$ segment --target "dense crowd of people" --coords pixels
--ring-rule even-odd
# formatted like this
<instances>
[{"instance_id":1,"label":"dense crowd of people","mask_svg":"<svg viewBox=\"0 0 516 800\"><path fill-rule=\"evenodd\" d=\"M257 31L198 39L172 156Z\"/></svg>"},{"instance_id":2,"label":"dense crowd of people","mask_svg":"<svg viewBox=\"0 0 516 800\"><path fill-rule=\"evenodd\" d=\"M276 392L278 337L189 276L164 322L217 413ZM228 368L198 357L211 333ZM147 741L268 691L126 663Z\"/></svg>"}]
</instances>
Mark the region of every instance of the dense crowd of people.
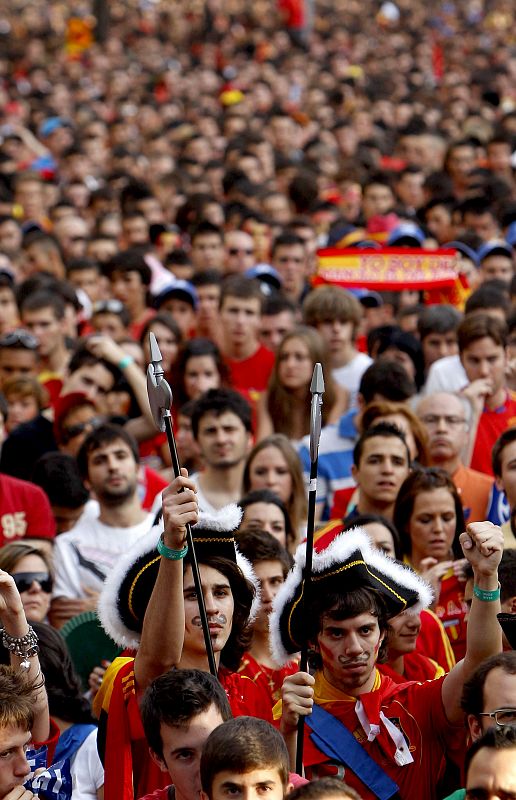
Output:
<instances>
[{"instance_id":1,"label":"dense crowd of people","mask_svg":"<svg viewBox=\"0 0 516 800\"><path fill-rule=\"evenodd\" d=\"M0 11L0 615L3 645L0 672L0 800L53 797L57 800L223 800L227 797L366 800L516 797L516 217L516 11L508 0L459 0L427 6L404 0L191 0L133 0L105 3L14 0ZM171 420L182 472L176 476L166 431L149 404L146 367L157 364L150 333L159 345L162 372L172 391ZM359 267L375 254L380 264L447 258L448 282L439 284L431 267L419 283L402 270L384 281ZM311 380L317 362L324 371L317 481L311 480ZM311 581L305 580L306 534L315 525ZM315 516L308 520L308 490L316 488ZM354 268L324 272L325 259ZM308 650L308 668L298 666L303 649Z\"/></svg>"}]
</instances>

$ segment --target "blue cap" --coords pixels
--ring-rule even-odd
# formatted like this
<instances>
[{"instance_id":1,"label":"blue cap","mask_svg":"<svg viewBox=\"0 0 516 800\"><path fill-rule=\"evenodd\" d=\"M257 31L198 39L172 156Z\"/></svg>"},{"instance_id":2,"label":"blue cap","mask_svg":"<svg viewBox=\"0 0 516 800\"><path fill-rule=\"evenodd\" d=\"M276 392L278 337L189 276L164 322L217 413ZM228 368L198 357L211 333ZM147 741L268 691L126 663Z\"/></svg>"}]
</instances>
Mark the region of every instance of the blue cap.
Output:
<instances>
[{"instance_id":1,"label":"blue cap","mask_svg":"<svg viewBox=\"0 0 516 800\"><path fill-rule=\"evenodd\" d=\"M508 243L512 247L516 246L516 221L510 224L507 229L505 238Z\"/></svg>"},{"instance_id":2,"label":"blue cap","mask_svg":"<svg viewBox=\"0 0 516 800\"><path fill-rule=\"evenodd\" d=\"M282 286L282 278L275 268L273 268L270 264L264 263L260 263L246 270L245 277L252 279L256 279L265 284L277 290L280 290Z\"/></svg>"},{"instance_id":3,"label":"blue cap","mask_svg":"<svg viewBox=\"0 0 516 800\"><path fill-rule=\"evenodd\" d=\"M426 237L422 229L413 223L407 222L398 226L391 231L387 240L387 246L393 246L397 244L403 239L407 244L409 239L417 247L421 246Z\"/></svg>"},{"instance_id":4,"label":"blue cap","mask_svg":"<svg viewBox=\"0 0 516 800\"><path fill-rule=\"evenodd\" d=\"M504 240L500 239L498 240L490 240L482 245L478 250L478 259L481 264L483 260L492 255L504 255L512 259L513 252L512 247Z\"/></svg>"},{"instance_id":5,"label":"blue cap","mask_svg":"<svg viewBox=\"0 0 516 800\"><path fill-rule=\"evenodd\" d=\"M467 258L473 262L476 267L480 266L479 265L479 260L477 252L472 248L466 244L462 242L458 241L453 241L443 244L442 247L444 249L455 249Z\"/></svg>"},{"instance_id":6,"label":"blue cap","mask_svg":"<svg viewBox=\"0 0 516 800\"><path fill-rule=\"evenodd\" d=\"M349 246L358 249L370 249L381 250L381 244L375 240L371 240L365 239L366 240L356 242L355 244Z\"/></svg>"},{"instance_id":7,"label":"blue cap","mask_svg":"<svg viewBox=\"0 0 516 800\"><path fill-rule=\"evenodd\" d=\"M173 297L183 300L191 304L194 310L196 310L198 305L198 296L195 288L192 283L183 279L177 279L161 290L159 294L155 298L154 305L158 310L165 301Z\"/></svg>"},{"instance_id":8,"label":"blue cap","mask_svg":"<svg viewBox=\"0 0 516 800\"><path fill-rule=\"evenodd\" d=\"M39 129L39 135L45 139L59 128L64 127L72 127L69 121L62 117L54 116L55 117L50 117L44 120Z\"/></svg>"},{"instance_id":9,"label":"blue cap","mask_svg":"<svg viewBox=\"0 0 516 800\"><path fill-rule=\"evenodd\" d=\"M382 296L376 291L370 289L358 288L348 288L347 290L357 298L365 308L375 308L382 307L384 303Z\"/></svg>"},{"instance_id":10,"label":"blue cap","mask_svg":"<svg viewBox=\"0 0 516 800\"><path fill-rule=\"evenodd\" d=\"M357 230L357 227L351 223L343 221L338 221L332 228L329 233L326 247L333 247L337 246L341 239L350 234L352 231Z\"/></svg>"}]
</instances>

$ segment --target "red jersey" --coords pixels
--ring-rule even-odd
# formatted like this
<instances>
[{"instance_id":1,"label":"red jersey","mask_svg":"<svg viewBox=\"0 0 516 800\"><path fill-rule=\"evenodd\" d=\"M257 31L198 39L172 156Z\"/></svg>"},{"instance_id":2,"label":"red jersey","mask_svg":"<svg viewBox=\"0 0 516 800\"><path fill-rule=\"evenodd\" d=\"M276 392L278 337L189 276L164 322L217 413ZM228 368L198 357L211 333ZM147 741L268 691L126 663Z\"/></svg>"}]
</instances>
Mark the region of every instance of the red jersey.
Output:
<instances>
[{"instance_id":1,"label":"red jersey","mask_svg":"<svg viewBox=\"0 0 516 800\"><path fill-rule=\"evenodd\" d=\"M157 790L144 796L139 799L141 800L174 800L175 794L174 788L171 784L170 786Z\"/></svg>"},{"instance_id":2,"label":"red jersey","mask_svg":"<svg viewBox=\"0 0 516 800\"><path fill-rule=\"evenodd\" d=\"M303 0L278 0L278 7L283 17L284 24L288 28L302 28L305 22L305 13Z\"/></svg>"},{"instance_id":3,"label":"red jersey","mask_svg":"<svg viewBox=\"0 0 516 800\"><path fill-rule=\"evenodd\" d=\"M168 481L157 472L148 466L144 465L139 469L138 482L138 490L141 500L142 508L146 511L150 511L157 495L168 485Z\"/></svg>"},{"instance_id":4,"label":"red jersey","mask_svg":"<svg viewBox=\"0 0 516 800\"><path fill-rule=\"evenodd\" d=\"M49 371L43 371L38 376L38 382L44 387L48 394L50 405L54 405L61 393L63 386L63 378L62 374Z\"/></svg>"},{"instance_id":5,"label":"red jersey","mask_svg":"<svg viewBox=\"0 0 516 800\"><path fill-rule=\"evenodd\" d=\"M488 475L493 475L491 460L491 452L496 441L505 430L516 425L516 394L507 390L504 404L498 408L491 410L485 407L479 420L470 467Z\"/></svg>"},{"instance_id":6,"label":"red jersey","mask_svg":"<svg viewBox=\"0 0 516 800\"><path fill-rule=\"evenodd\" d=\"M375 685L372 691L359 697L369 726L378 726L379 732L370 742L357 715L356 706L357 698L348 697L327 684L319 672L316 676L315 701L340 721L351 733L369 755L399 787L399 795L402 800L435 800L437 782L444 764L444 756L448 749L456 749L457 743L463 735L463 725L454 726L449 723L445 714L441 696L443 678L423 683L409 682L398 684L377 672ZM353 772L348 766L331 760L314 745L310 738L310 716L306 716L304 755L305 773L310 780L327 775L337 776L357 791L364 800L374 800L376 796ZM399 767L394 758L396 747L385 723L385 718L401 731L413 761Z\"/></svg>"},{"instance_id":7,"label":"red jersey","mask_svg":"<svg viewBox=\"0 0 516 800\"><path fill-rule=\"evenodd\" d=\"M271 699L271 709L281 697L281 688L285 678L299 670L299 665L294 662L290 662L283 667L274 669L261 664L247 651L242 658L238 673L251 679L256 684L261 686Z\"/></svg>"},{"instance_id":8,"label":"red jersey","mask_svg":"<svg viewBox=\"0 0 516 800\"><path fill-rule=\"evenodd\" d=\"M454 574L452 567L443 577L441 581L441 590L435 608L435 613L442 623L450 642L455 658L457 662L464 657L466 650L466 615L469 610L464 598L465 582L460 582Z\"/></svg>"},{"instance_id":9,"label":"red jersey","mask_svg":"<svg viewBox=\"0 0 516 800\"><path fill-rule=\"evenodd\" d=\"M0 473L0 547L13 541L29 538L51 539L55 537L56 527L50 504L46 494L40 487L29 482Z\"/></svg>"},{"instance_id":10,"label":"red jersey","mask_svg":"<svg viewBox=\"0 0 516 800\"><path fill-rule=\"evenodd\" d=\"M237 391L246 390L251 393L255 392L262 393L267 387L274 363L275 355L261 344L253 355L243 360L237 360L226 358L224 360L230 372L230 379L232 387Z\"/></svg>"},{"instance_id":11,"label":"red jersey","mask_svg":"<svg viewBox=\"0 0 516 800\"><path fill-rule=\"evenodd\" d=\"M411 653L406 654L403 659L404 673L401 674L392 669L389 664L378 664L379 671L384 675L392 679L395 683L400 684L413 681L423 682L429 680L434 680L444 675L445 673L442 667L437 664L433 659L419 653L416 650Z\"/></svg>"},{"instance_id":12,"label":"red jersey","mask_svg":"<svg viewBox=\"0 0 516 800\"><path fill-rule=\"evenodd\" d=\"M139 342L144 328L149 321L151 319L155 316L157 312L151 308L147 308L138 322L134 321L131 322L128 329L131 337L133 339L137 342Z\"/></svg>"},{"instance_id":13,"label":"red jersey","mask_svg":"<svg viewBox=\"0 0 516 800\"><path fill-rule=\"evenodd\" d=\"M94 700L94 710L99 719L99 753L104 756L105 778L105 797L120 800L132 800L168 786L170 782L170 776L161 770L150 757L141 719L135 686L133 658L117 658L107 669L101 689ZM256 684L244 677L223 668L219 669L219 679L226 692L234 716L256 716L272 723L272 709L268 698Z\"/></svg>"},{"instance_id":14,"label":"red jersey","mask_svg":"<svg viewBox=\"0 0 516 800\"><path fill-rule=\"evenodd\" d=\"M439 665L447 673L455 666L456 660L448 637L442 623L434 613L428 609L424 609L420 614L421 628L416 641L416 651L422 655L429 657Z\"/></svg>"}]
</instances>

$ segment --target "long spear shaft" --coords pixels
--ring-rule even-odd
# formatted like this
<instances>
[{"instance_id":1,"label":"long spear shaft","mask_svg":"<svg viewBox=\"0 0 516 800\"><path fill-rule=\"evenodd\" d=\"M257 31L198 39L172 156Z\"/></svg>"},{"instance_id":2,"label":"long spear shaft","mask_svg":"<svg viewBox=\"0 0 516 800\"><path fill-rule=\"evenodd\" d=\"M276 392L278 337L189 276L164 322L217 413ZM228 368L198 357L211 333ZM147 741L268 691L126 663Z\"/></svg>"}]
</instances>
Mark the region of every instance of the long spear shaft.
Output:
<instances>
[{"instance_id":1,"label":"long spear shaft","mask_svg":"<svg viewBox=\"0 0 516 800\"><path fill-rule=\"evenodd\" d=\"M176 477L180 477L181 471L172 425L172 421L170 409L172 405L172 391L164 376L161 353L155 335L151 332L149 337L151 360L147 370L147 386L149 401L156 426L161 432L166 432L167 440L171 456L173 470ZM209 668L212 675L217 678L217 670L209 628L197 559L190 524L186 524L186 531L187 543L190 555L190 561L201 621Z\"/></svg>"},{"instance_id":2,"label":"long spear shaft","mask_svg":"<svg viewBox=\"0 0 516 800\"><path fill-rule=\"evenodd\" d=\"M310 435L310 478L308 498L308 510L305 564L303 578L302 615L310 606L310 596L312 588L312 565L316 499L317 488L318 454L322 420L322 396L325 390L322 366L318 361L314 367L310 389L312 395L311 406ZM296 751L296 773L301 775L303 767L303 754L305 718L302 714L299 718ZM300 671L306 672L308 667L308 642L305 642L301 650Z\"/></svg>"}]
</instances>

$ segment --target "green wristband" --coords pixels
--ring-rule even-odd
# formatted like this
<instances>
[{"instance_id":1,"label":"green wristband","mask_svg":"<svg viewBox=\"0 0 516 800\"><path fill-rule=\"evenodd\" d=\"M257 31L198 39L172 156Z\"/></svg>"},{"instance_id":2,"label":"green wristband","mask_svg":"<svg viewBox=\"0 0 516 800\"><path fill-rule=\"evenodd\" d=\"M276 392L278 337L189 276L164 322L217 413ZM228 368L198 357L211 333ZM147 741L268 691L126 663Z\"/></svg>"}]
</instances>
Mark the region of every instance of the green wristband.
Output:
<instances>
[{"instance_id":1,"label":"green wristband","mask_svg":"<svg viewBox=\"0 0 516 800\"><path fill-rule=\"evenodd\" d=\"M131 355L127 354L119 361L118 365L117 365L120 370L122 370L134 363L134 359Z\"/></svg>"},{"instance_id":2,"label":"green wristband","mask_svg":"<svg viewBox=\"0 0 516 800\"><path fill-rule=\"evenodd\" d=\"M486 602L491 602L496 601L500 599L500 583L498 583L497 589L489 591L490 590L484 590L475 585L474 585L473 589L473 593L475 597L481 601Z\"/></svg>"},{"instance_id":3,"label":"green wristband","mask_svg":"<svg viewBox=\"0 0 516 800\"><path fill-rule=\"evenodd\" d=\"M173 549L166 546L164 542L163 534L161 534L157 545L157 549L160 555L170 560L182 560L186 555L188 551L188 544L183 549L179 550Z\"/></svg>"}]
</instances>

